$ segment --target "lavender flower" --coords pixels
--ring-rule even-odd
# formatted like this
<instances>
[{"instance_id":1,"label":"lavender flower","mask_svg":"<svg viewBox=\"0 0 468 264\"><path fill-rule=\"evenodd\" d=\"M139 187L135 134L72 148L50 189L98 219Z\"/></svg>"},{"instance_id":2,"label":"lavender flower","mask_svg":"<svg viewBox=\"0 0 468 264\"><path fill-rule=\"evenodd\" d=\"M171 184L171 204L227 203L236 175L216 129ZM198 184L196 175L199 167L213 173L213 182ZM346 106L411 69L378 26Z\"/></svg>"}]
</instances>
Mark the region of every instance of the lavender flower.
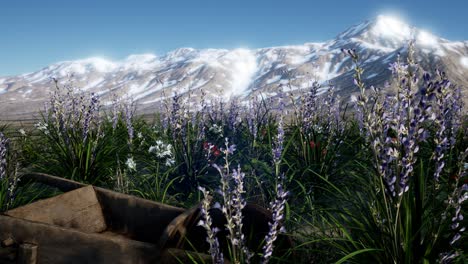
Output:
<instances>
[{"instance_id":1,"label":"lavender flower","mask_svg":"<svg viewBox=\"0 0 468 264\"><path fill-rule=\"evenodd\" d=\"M133 140L134 136L133 119L134 114L134 110L133 103L129 103L125 104L125 119L127 127L129 143L131 144Z\"/></svg>"},{"instance_id":2,"label":"lavender flower","mask_svg":"<svg viewBox=\"0 0 468 264\"><path fill-rule=\"evenodd\" d=\"M232 194L232 207L233 211L232 218L232 222L234 225L235 234L235 239L231 240L237 242L237 244L232 244L239 247L248 257L249 252L245 244L245 237L242 231L243 224L242 223L243 218L242 211L246 204L245 199L244 201L243 195L245 192L243 183L245 175L245 173L241 172L240 166L238 166L237 170L233 170L232 177L234 181L234 188ZM248 261L249 257L246 259L248 263Z\"/></svg>"},{"instance_id":3,"label":"lavender flower","mask_svg":"<svg viewBox=\"0 0 468 264\"><path fill-rule=\"evenodd\" d=\"M15 192L16 188L19 178L17 175L17 167L15 170L10 176L7 172L8 165L7 160L8 151L9 143L9 139L5 137L3 133L0 132L0 187L7 187L4 199L0 198L0 202L2 199L6 204L0 204L0 210L4 209L8 210L15 198ZM1 207L5 206L5 208Z\"/></svg>"},{"instance_id":4,"label":"lavender flower","mask_svg":"<svg viewBox=\"0 0 468 264\"><path fill-rule=\"evenodd\" d=\"M209 191L202 187L197 188L202 192L204 197L202 201L202 205L201 210L202 220L197 225L204 227L207 233L207 241L210 246L210 254L212 258L213 264L217 264L224 263L223 253L220 251L220 247L219 242L216 236L216 234L220 231L216 228L212 228L212 220L209 211L212 198L210 195Z\"/></svg>"},{"instance_id":5,"label":"lavender flower","mask_svg":"<svg viewBox=\"0 0 468 264\"><path fill-rule=\"evenodd\" d=\"M464 108L463 97L461 89L458 85L454 90L449 104L451 107L452 116L450 131L450 146L454 146L456 142L456 136L457 132L462 126L462 122L464 113L463 110Z\"/></svg>"},{"instance_id":6,"label":"lavender flower","mask_svg":"<svg viewBox=\"0 0 468 264\"><path fill-rule=\"evenodd\" d=\"M228 114L227 123L228 127L231 131L235 132L236 126L238 122L239 112L241 108L238 101L235 98L231 100L230 103Z\"/></svg>"},{"instance_id":7,"label":"lavender flower","mask_svg":"<svg viewBox=\"0 0 468 264\"><path fill-rule=\"evenodd\" d=\"M272 222L269 223L269 232L265 238L265 244L263 248L263 254L262 263L268 263L273 253L274 247L273 243L275 242L277 238L279 233L284 233L285 229L281 227L281 223L284 217L284 213L285 205L287 200L288 192L284 190L282 182L284 178L284 173L280 178L280 180L277 186L277 192L275 201L270 204L271 207L270 210L272 213Z\"/></svg>"},{"instance_id":8,"label":"lavender flower","mask_svg":"<svg viewBox=\"0 0 468 264\"><path fill-rule=\"evenodd\" d=\"M460 253L457 249L457 244L464 244L459 241L462 237L462 233L466 231L466 226L463 226L464 221L464 216L462 210L464 202L468 199L468 184L465 183L459 187L455 188L448 198L448 208L453 209L453 214L450 219L451 223L450 227L452 231L452 235L449 243L453 250L441 254L439 259L440 263L451 263L451 259L452 260L460 255ZM465 181L466 176L467 178L468 165L465 161L468 155L468 148L462 153L460 153L459 158L459 164L458 176L456 181L455 186L458 186L460 180ZM448 210L443 214L443 218L447 217Z\"/></svg>"},{"instance_id":9,"label":"lavender flower","mask_svg":"<svg viewBox=\"0 0 468 264\"><path fill-rule=\"evenodd\" d=\"M430 108L428 104L432 97L431 84L419 90L419 100L417 100L417 93L414 88L418 86L419 79L416 77L419 69L415 63L412 56L414 48L412 43L409 44L407 64L402 63L398 55L397 62L390 64L390 69L395 77L398 88L396 96L392 98L387 97L382 103L378 90L373 89L370 98L366 92L365 86L361 79L362 70L356 62L355 79L361 93L357 99L357 107L362 126L365 130L366 136L372 144L376 159L376 164L382 177L386 180L388 190L393 196L395 192L400 196L409 190L409 179L413 174L414 166L417 160L416 155L419 150L419 144L425 140L427 133L421 124L430 117ZM388 166L394 159L399 172L396 176L396 171ZM390 131L397 134L395 141L390 135ZM372 111L366 106L370 103L374 104ZM399 185L394 186L395 182Z\"/></svg>"},{"instance_id":10,"label":"lavender flower","mask_svg":"<svg viewBox=\"0 0 468 264\"><path fill-rule=\"evenodd\" d=\"M455 189L450 199L449 198L449 202L454 208L454 214L450 221L452 221L451 228L455 233L454 237L450 240L450 245L452 245L458 241L461 237L461 233L465 231L466 227L461 225L464 218L462 211L462 206L465 201L468 200L468 184L465 183L461 186ZM460 170L458 180L467 177L467 173L466 162ZM468 149L460 156L463 158L462 163L468 154Z\"/></svg>"},{"instance_id":11,"label":"lavender flower","mask_svg":"<svg viewBox=\"0 0 468 264\"><path fill-rule=\"evenodd\" d=\"M208 106L206 100L206 93L202 88L201 93L201 97L200 102L201 108L199 113L198 128L199 133L198 133L197 137L197 141L201 141L205 138L206 132L206 123Z\"/></svg>"},{"instance_id":12,"label":"lavender flower","mask_svg":"<svg viewBox=\"0 0 468 264\"><path fill-rule=\"evenodd\" d=\"M244 234L242 232L242 218L243 220L242 209L245 207L246 203L243 197L244 191L243 181L245 176L241 171L239 167L230 174L230 170L229 155L233 154L235 150L235 145L230 146L227 137L225 143L226 148L221 150L224 154L225 163L224 168L220 168L217 164L212 165L219 171L221 178L221 186L220 193L223 198L223 205L221 209L227 221L226 228L229 233L228 237L231 243L231 251L235 264L242 260L246 263L249 263L252 255L246 246Z\"/></svg>"},{"instance_id":13,"label":"lavender flower","mask_svg":"<svg viewBox=\"0 0 468 264\"><path fill-rule=\"evenodd\" d=\"M438 71L438 75L441 80L433 81L429 76L425 76L425 80L432 86L427 88L434 91L435 103L433 114L434 123L437 129L434 139L434 143L436 144L433 157L435 162L435 171L434 178L438 181L443 169L445 166L445 160L444 158L447 151L453 149L455 142L455 137L459 127L460 127L459 123L461 119L460 110L462 106L462 100L459 93L447 79L444 74Z\"/></svg>"},{"instance_id":14,"label":"lavender flower","mask_svg":"<svg viewBox=\"0 0 468 264\"><path fill-rule=\"evenodd\" d=\"M6 161L8 147L9 141L4 135L4 134L0 132L0 181L1 181L7 178L6 172L7 166L7 159Z\"/></svg>"},{"instance_id":15,"label":"lavender flower","mask_svg":"<svg viewBox=\"0 0 468 264\"><path fill-rule=\"evenodd\" d=\"M278 91L278 113L282 116L285 109L285 97L284 99L285 94L282 87L280 87Z\"/></svg>"},{"instance_id":16,"label":"lavender flower","mask_svg":"<svg viewBox=\"0 0 468 264\"><path fill-rule=\"evenodd\" d=\"M225 164L223 168L213 163L213 167L217 169L221 177L221 186L219 192L223 200L223 204L221 210L227 222L226 229L229 233L228 238L230 242L230 253L234 263L249 263L253 255L246 245L245 236L242 232L243 224L243 219L242 210L246 207L246 202L243 196L245 192L244 187L244 183L245 173L242 172L239 165L231 174L230 170L229 155L233 154L235 150L235 145L230 146L227 137L225 143L226 148L221 150L224 154ZM266 237L266 244L264 248L264 252L263 263L267 263L272 255L274 242L277 238L279 233L284 231L280 224L283 218L286 199L288 193L284 191L283 186L284 174L279 180L277 188L277 197L275 201L271 203L271 209L273 216L273 221L269 223L270 231ZM205 227L208 234L207 240L210 245L210 251L214 263L219 260L219 244L215 235L218 230L212 228L212 223L208 213L211 198L208 192L203 188L199 187L205 197L202 203L202 214L204 218L199 224ZM206 148L210 148L208 143Z\"/></svg>"},{"instance_id":17,"label":"lavender flower","mask_svg":"<svg viewBox=\"0 0 468 264\"><path fill-rule=\"evenodd\" d=\"M439 258L438 263L445 264L449 264L453 263L453 259L454 261L459 255L460 257L460 253L456 252L451 252L447 253L443 253L439 255Z\"/></svg>"},{"instance_id":18,"label":"lavender flower","mask_svg":"<svg viewBox=\"0 0 468 264\"><path fill-rule=\"evenodd\" d=\"M247 125L251 135L252 135L254 143L256 141L258 132L258 122L256 119L256 114L255 116L256 110L257 107L258 109L258 101L257 97L255 97L248 103L250 104L248 110L246 118L247 122Z\"/></svg>"},{"instance_id":19,"label":"lavender flower","mask_svg":"<svg viewBox=\"0 0 468 264\"><path fill-rule=\"evenodd\" d=\"M93 93L91 95L91 101L85 114L84 120L83 123L83 140L84 142L88 138L90 126L91 122L96 121L96 123L99 119L99 99L97 95Z\"/></svg>"},{"instance_id":20,"label":"lavender flower","mask_svg":"<svg viewBox=\"0 0 468 264\"><path fill-rule=\"evenodd\" d=\"M119 100L118 96L114 93L113 92L111 96L112 106L112 113L111 111L112 117L111 115L112 126L113 132L116 129L119 117L119 110L120 106L119 104Z\"/></svg>"},{"instance_id":21,"label":"lavender flower","mask_svg":"<svg viewBox=\"0 0 468 264\"><path fill-rule=\"evenodd\" d=\"M311 124L313 124L317 122L318 118L318 89L320 88L320 84L316 81L313 81L311 87L306 96L303 103L302 116L303 116L302 125L303 132L307 132L311 126Z\"/></svg>"},{"instance_id":22,"label":"lavender flower","mask_svg":"<svg viewBox=\"0 0 468 264\"><path fill-rule=\"evenodd\" d=\"M272 148L273 160L274 164L277 165L280 163L282 155L284 140L284 138L283 117L281 116L278 123L278 131L276 137L274 138L273 149Z\"/></svg>"},{"instance_id":23,"label":"lavender flower","mask_svg":"<svg viewBox=\"0 0 468 264\"><path fill-rule=\"evenodd\" d=\"M9 208L11 207L16 197L16 190L17 184L20 180L17 173L17 168L15 168L15 172L14 172L12 177L10 178L8 182L7 197L7 202L6 207Z\"/></svg>"},{"instance_id":24,"label":"lavender flower","mask_svg":"<svg viewBox=\"0 0 468 264\"><path fill-rule=\"evenodd\" d=\"M175 129L173 130L177 131L181 129L181 117L180 112L181 108L180 103L181 95L179 95L176 93L175 93L172 98L172 108L170 114L170 123Z\"/></svg>"}]
</instances>

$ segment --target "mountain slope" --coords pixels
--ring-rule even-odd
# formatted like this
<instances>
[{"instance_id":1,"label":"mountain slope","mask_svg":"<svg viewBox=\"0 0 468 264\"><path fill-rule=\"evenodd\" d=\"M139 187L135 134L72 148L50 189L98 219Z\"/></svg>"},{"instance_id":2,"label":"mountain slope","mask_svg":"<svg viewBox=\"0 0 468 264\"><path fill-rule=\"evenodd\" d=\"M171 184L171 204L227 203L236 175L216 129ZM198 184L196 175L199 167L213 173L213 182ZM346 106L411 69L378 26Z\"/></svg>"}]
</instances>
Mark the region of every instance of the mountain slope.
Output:
<instances>
[{"instance_id":1,"label":"mountain slope","mask_svg":"<svg viewBox=\"0 0 468 264\"><path fill-rule=\"evenodd\" d=\"M104 101L109 101L112 95L133 97L141 111L150 112L155 111L162 99L175 93L184 94L191 90L196 96L202 88L209 96L221 95L227 98L234 96L246 98L260 94L264 96L275 96L280 88L291 91L308 88L314 79L324 83L328 81L334 84L341 95L346 98L356 91L352 79L352 62L340 49L356 49L360 56L362 65L365 70L364 78L369 85L383 86L384 81L390 77L389 64L396 59L398 53L405 53L408 40L414 36L416 45L416 59L424 70L432 70L437 67L448 72L449 77L456 83L464 87L468 86L468 41L452 42L411 26L391 17L380 16L375 19L353 26L341 33L335 39L322 43L308 43L301 45L264 48L254 50L240 49L231 50L219 49L210 49L198 50L190 48L180 48L161 57L150 54L133 55L121 61L111 61L100 58L94 58L56 63L35 72L18 76L0 77L0 118L22 118L27 117L40 110L54 84L53 78L58 79L60 85L71 84L83 90L98 93Z\"/></svg>"}]
</instances>

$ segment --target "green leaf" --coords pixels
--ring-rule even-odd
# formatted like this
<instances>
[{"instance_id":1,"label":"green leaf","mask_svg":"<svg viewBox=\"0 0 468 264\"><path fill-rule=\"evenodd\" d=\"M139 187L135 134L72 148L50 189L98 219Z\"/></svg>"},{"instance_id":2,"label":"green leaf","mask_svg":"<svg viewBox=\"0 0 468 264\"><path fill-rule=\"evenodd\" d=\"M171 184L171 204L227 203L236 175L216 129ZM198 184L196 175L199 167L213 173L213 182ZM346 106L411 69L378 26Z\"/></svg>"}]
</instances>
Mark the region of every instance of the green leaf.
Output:
<instances>
[{"instance_id":1,"label":"green leaf","mask_svg":"<svg viewBox=\"0 0 468 264\"><path fill-rule=\"evenodd\" d=\"M353 252L345 256L336 262L336 264L339 264L345 262L345 261L354 257L357 255L364 253L375 251L383 251L380 249L374 249L370 248L372 249L363 249L356 251Z\"/></svg>"}]
</instances>

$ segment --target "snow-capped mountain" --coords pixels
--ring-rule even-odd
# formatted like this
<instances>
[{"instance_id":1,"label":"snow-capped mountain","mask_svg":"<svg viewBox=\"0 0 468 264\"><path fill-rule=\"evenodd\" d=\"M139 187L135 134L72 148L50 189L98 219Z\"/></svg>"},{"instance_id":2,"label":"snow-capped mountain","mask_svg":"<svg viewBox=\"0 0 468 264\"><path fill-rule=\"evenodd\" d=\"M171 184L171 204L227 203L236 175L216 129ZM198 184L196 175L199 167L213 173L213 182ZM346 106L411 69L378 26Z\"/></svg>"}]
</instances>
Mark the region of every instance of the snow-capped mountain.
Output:
<instances>
[{"instance_id":1,"label":"snow-capped mountain","mask_svg":"<svg viewBox=\"0 0 468 264\"><path fill-rule=\"evenodd\" d=\"M275 96L280 88L286 91L298 91L309 87L313 79L325 83L330 81L344 98L357 91L353 84L352 77L353 64L350 58L341 52L341 49L356 49L360 56L362 65L365 71L364 78L369 85L381 86L391 76L387 66L396 59L398 53L405 53L407 44L412 37L416 42L416 59L421 66L428 71L438 68L446 71L453 82L463 87L468 87L468 41L453 42L436 36L426 31L412 27L394 18L386 16L380 16L375 19L353 26L341 33L334 39L321 43L306 43L302 45L274 47L251 50L245 49L203 49L181 48L161 56L150 54L132 55L121 61L113 61L97 58L60 62L31 73L16 76L0 77L0 118L22 118L41 109L50 91L55 87L53 78L59 80L59 84L71 84L83 90L98 93L104 102L116 94L133 98L141 111L155 111L162 99L175 93L182 94L193 91L195 98L202 88L208 95L229 97L236 96L247 98L261 94L266 97Z\"/></svg>"}]
</instances>

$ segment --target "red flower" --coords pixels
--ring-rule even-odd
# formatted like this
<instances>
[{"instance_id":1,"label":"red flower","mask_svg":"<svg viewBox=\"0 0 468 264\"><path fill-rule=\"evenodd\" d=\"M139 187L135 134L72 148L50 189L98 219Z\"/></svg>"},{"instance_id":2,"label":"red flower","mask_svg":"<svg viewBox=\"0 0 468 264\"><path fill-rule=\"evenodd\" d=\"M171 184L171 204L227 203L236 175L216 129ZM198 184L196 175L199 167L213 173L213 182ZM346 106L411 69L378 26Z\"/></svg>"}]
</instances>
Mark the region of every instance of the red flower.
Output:
<instances>
[{"instance_id":1,"label":"red flower","mask_svg":"<svg viewBox=\"0 0 468 264\"><path fill-rule=\"evenodd\" d=\"M312 149L313 149L317 146L316 145L314 141L310 141L309 144Z\"/></svg>"},{"instance_id":2,"label":"red flower","mask_svg":"<svg viewBox=\"0 0 468 264\"><path fill-rule=\"evenodd\" d=\"M221 155L221 152L217 149L213 151L213 155L217 157Z\"/></svg>"},{"instance_id":3,"label":"red flower","mask_svg":"<svg viewBox=\"0 0 468 264\"><path fill-rule=\"evenodd\" d=\"M317 147L318 148L320 148L320 142L315 143L313 140L309 142L310 147L313 149Z\"/></svg>"},{"instance_id":4,"label":"red flower","mask_svg":"<svg viewBox=\"0 0 468 264\"><path fill-rule=\"evenodd\" d=\"M203 148L204 150L208 150L209 148L210 143L206 141L203 143Z\"/></svg>"}]
</instances>

